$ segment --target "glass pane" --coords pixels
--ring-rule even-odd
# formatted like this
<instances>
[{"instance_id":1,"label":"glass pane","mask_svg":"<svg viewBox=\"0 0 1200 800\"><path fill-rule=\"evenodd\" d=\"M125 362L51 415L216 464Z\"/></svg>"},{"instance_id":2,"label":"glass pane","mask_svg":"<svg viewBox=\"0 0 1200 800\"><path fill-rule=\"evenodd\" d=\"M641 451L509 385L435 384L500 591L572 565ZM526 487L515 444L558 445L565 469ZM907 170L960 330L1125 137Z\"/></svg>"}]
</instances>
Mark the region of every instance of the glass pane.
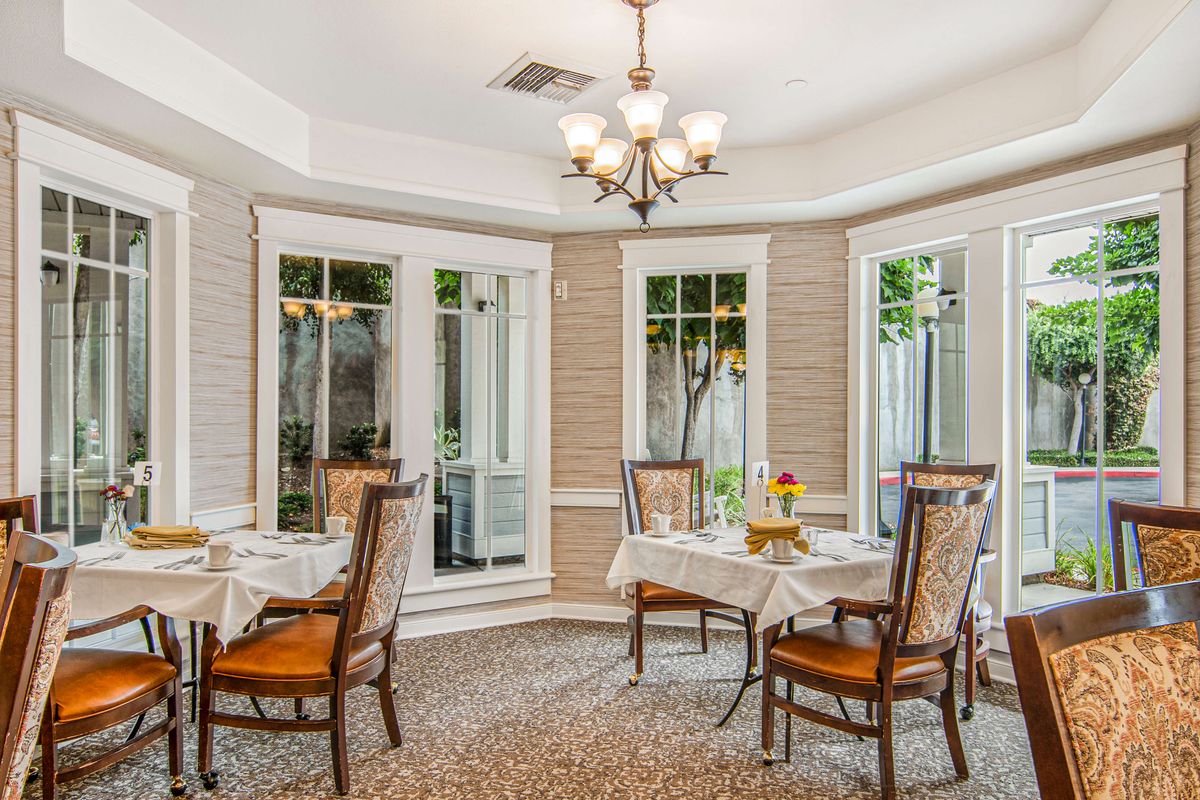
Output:
<instances>
[{"instance_id":1,"label":"glass pane","mask_svg":"<svg viewBox=\"0 0 1200 800\"><path fill-rule=\"evenodd\" d=\"M1113 271L1141 267L1157 266L1159 259L1159 219L1157 213L1147 216L1107 221L1104 224L1104 267L1106 271Z\"/></svg>"},{"instance_id":2,"label":"glass pane","mask_svg":"<svg viewBox=\"0 0 1200 800\"><path fill-rule=\"evenodd\" d=\"M879 263L879 296L878 301L880 305L902 302L911 302L915 296L915 278L913 272L914 258L903 258Z\"/></svg>"},{"instance_id":3,"label":"glass pane","mask_svg":"<svg viewBox=\"0 0 1200 800\"><path fill-rule=\"evenodd\" d=\"M526 280L520 277L504 276L496 276L495 300L497 311L502 314L521 315L526 315Z\"/></svg>"},{"instance_id":4,"label":"glass pane","mask_svg":"<svg viewBox=\"0 0 1200 800\"><path fill-rule=\"evenodd\" d=\"M391 306L392 266L387 264L329 259L331 298L337 301L387 306Z\"/></svg>"},{"instance_id":5,"label":"glass pane","mask_svg":"<svg viewBox=\"0 0 1200 800\"><path fill-rule=\"evenodd\" d=\"M746 332L745 317L733 317L728 320L715 322L715 379L713 385L713 400L715 441L712 458L707 467L706 474L710 475L713 500L723 510L726 522L731 525L742 525L746 520L744 481L745 449L746 375L745 366Z\"/></svg>"},{"instance_id":6,"label":"glass pane","mask_svg":"<svg viewBox=\"0 0 1200 800\"><path fill-rule=\"evenodd\" d=\"M42 453L40 501L41 528L46 532L70 532L72 511L71 484L73 460L82 458L86 439L74 429L71 406L72 393L70 364L72 345L70 336L71 314L71 276L66 262L54 259L43 259L44 263L55 266L59 271L60 278L56 283L42 282Z\"/></svg>"},{"instance_id":7,"label":"glass pane","mask_svg":"<svg viewBox=\"0 0 1200 800\"><path fill-rule=\"evenodd\" d=\"M1093 274L1097 269L1097 244L1096 225L1090 223L1060 230L1024 237L1024 282Z\"/></svg>"},{"instance_id":8,"label":"glass pane","mask_svg":"<svg viewBox=\"0 0 1200 800\"><path fill-rule=\"evenodd\" d=\"M362 460L390 457L391 381L391 311L359 308L350 317L330 323L328 411L329 427L329 451L333 457Z\"/></svg>"},{"instance_id":9,"label":"glass pane","mask_svg":"<svg viewBox=\"0 0 1200 800\"><path fill-rule=\"evenodd\" d=\"M116 222L115 262L121 265L144 270L149 267L149 220L128 212L116 211Z\"/></svg>"},{"instance_id":10,"label":"glass pane","mask_svg":"<svg viewBox=\"0 0 1200 800\"><path fill-rule=\"evenodd\" d=\"M675 401L681 381L679 373L680 366L676 344L676 321L672 319L652 319L648 320L646 328L647 340L646 367L647 382L646 399L646 445L651 459L665 460L678 459L681 451L682 420L679 405Z\"/></svg>"},{"instance_id":11,"label":"glass pane","mask_svg":"<svg viewBox=\"0 0 1200 800\"><path fill-rule=\"evenodd\" d=\"M889 533L897 526L900 508L899 461L913 459L916 452L915 406L916 377L915 348L925 334L923 327L918 330L911 306L880 310L877 386L878 390L877 407L878 528L881 533Z\"/></svg>"},{"instance_id":12,"label":"glass pane","mask_svg":"<svg viewBox=\"0 0 1200 800\"><path fill-rule=\"evenodd\" d=\"M278 525L280 530L313 531L311 481L311 464L314 453L323 450L316 437L318 382L320 371L319 353L324 335L324 325L306 304L299 307L299 317L288 313L284 303L279 317L279 466Z\"/></svg>"},{"instance_id":13,"label":"glass pane","mask_svg":"<svg viewBox=\"0 0 1200 800\"><path fill-rule=\"evenodd\" d=\"M496 313L493 288L495 276L479 273L462 272L460 278L462 310L478 313Z\"/></svg>"},{"instance_id":14,"label":"glass pane","mask_svg":"<svg viewBox=\"0 0 1200 800\"><path fill-rule=\"evenodd\" d=\"M933 399L929 426L933 433L930 451L934 462L968 463L967 436L967 299L960 299L942 301L947 307L940 310L934 338L933 379L934 391L921 395Z\"/></svg>"},{"instance_id":15,"label":"glass pane","mask_svg":"<svg viewBox=\"0 0 1200 800\"><path fill-rule=\"evenodd\" d=\"M965 293L967 289L967 254L965 250L956 252L943 254L938 259L937 268L940 285L939 284L940 294Z\"/></svg>"},{"instance_id":16,"label":"glass pane","mask_svg":"<svg viewBox=\"0 0 1200 800\"><path fill-rule=\"evenodd\" d=\"M147 329L149 298L149 284L147 278L114 274L118 315L114 343L118 359L113 379L118 413L118 428L124 443L117 455L123 457L123 464L118 463L115 470L116 484L126 486L133 482L133 465L139 460L146 460L148 451L149 366ZM149 522L149 487L138 487L134 497L126 504L127 521L132 524Z\"/></svg>"},{"instance_id":17,"label":"glass pane","mask_svg":"<svg viewBox=\"0 0 1200 800\"><path fill-rule=\"evenodd\" d=\"M681 275L681 313L711 313L712 307L712 290L711 275L707 274Z\"/></svg>"},{"instance_id":18,"label":"glass pane","mask_svg":"<svg viewBox=\"0 0 1200 800\"><path fill-rule=\"evenodd\" d=\"M746 302L746 273L736 273L734 274L717 274L716 279L716 297L714 313L720 315L724 313L744 313Z\"/></svg>"},{"instance_id":19,"label":"glass pane","mask_svg":"<svg viewBox=\"0 0 1200 800\"><path fill-rule=\"evenodd\" d=\"M490 461L487 476L490 524L488 529L490 562L493 568L519 566L525 563L526 522L525 501L526 404L525 399L526 375L526 320L504 318L490 321L494 344L494 358L493 377L495 388L491 417Z\"/></svg>"},{"instance_id":20,"label":"glass pane","mask_svg":"<svg viewBox=\"0 0 1200 800\"><path fill-rule=\"evenodd\" d=\"M672 315L677 313L676 299L678 276L672 275L649 276L646 283L647 307L647 317L651 317L665 314Z\"/></svg>"},{"instance_id":21,"label":"glass pane","mask_svg":"<svg viewBox=\"0 0 1200 800\"><path fill-rule=\"evenodd\" d=\"M322 297L322 276L323 266L321 258L281 254L279 268L279 296L300 298L315 299Z\"/></svg>"},{"instance_id":22,"label":"glass pane","mask_svg":"<svg viewBox=\"0 0 1200 800\"><path fill-rule=\"evenodd\" d=\"M107 262L112 260L110 227L112 223L112 209L108 207L83 198L75 197L74 202L72 254L82 257Z\"/></svg>"},{"instance_id":23,"label":"glass pane","mask_svg":"<svg viewBox=\"0 0 1200 800\"><path fill-rule=\"evenodd\" d=\"M440 269L434 269L435 299L437 307L456 310L462 308L462 273L454 270Z\"/></svg>"},{"instance_id":24,"label":"glass pane","mask_svg":"<svg viewBox=\"0 0 1200 800\"><path fill-rule=\"evenodd\" d=\"M442 575L482 569L486 566L486 505L482 488L486 476L487 458L487 319L463 315L436 315L435 320L435 467L434 482L435 504L435 574Z\"/></svg>"},{"instance_id":25,"label":"glass pane","mask_svg":"<svg viewBox=\"0 0 1200 800\"><path fill-rule=\"evenodd\" d=\"M714 381L713 364L710 358L712 330L712 318L684 318L679 321L680 339L680 385L677 395L680 399L682 426L682 437L680 447L681 458L689 459L702 458L709 464L713 463L711 425L712 389Z\"/></svg>"},{"instance_id":26,"label":"glass pane","mask_svg":"<svg viewBox=\"0 0 1200 800\"><path fill-rule=\"evenodd\" d=\"M1095 590L1096 536L1103 532L1098 517L1098 474L1096 468L1097 399L1096 382L1097 335L1096 288L1090 281L1033 287L1025 291L1026 367L1025 431L1026 455L1022 484L1021 549L1022 607L1030 608L1081 596ZM1077 246L1087 247L1087 237L1076 237Z\"/></svg>"},{"instance_id":27,"label":"glass pane","mask_svg":"<svg viewBox=\"0 0 1200 800\"><path fill-rule=\"evenodd\" d=\"M67 194L48 188L42 187L42 249L64 254L68 253L68 213L69 199Z\"/></svg>"}]
</instances>

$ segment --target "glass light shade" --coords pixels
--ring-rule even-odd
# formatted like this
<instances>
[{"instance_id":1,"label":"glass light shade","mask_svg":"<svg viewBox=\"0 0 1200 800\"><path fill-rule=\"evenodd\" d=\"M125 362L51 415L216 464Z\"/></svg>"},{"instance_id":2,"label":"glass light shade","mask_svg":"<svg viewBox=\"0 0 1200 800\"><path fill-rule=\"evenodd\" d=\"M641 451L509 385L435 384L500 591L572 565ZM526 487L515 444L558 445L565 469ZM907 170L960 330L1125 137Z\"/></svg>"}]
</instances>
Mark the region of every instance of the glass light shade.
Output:
<instances>
[{"instance_id":1,"label":"glass light shade","mask_svg":"<svg viewBox=\"0 0 1200 800\"><path fill-rule=\"evenodd\" d=\"M305 315L305 304L297 301L285 301L282 305L282 309L284 314L290 317L299 318Z\"/></svg>"},{"instance_id":2,"label":"glass light shade","mask_svg":"<svg viewBox=\"0 0 1200 800\"><path fill-rule=\"evenodd\" d=\"M565 141L573 159L578 158L592 158L600 142L601 134L607 123L603 117L593 114L579 113L565 116L559 120L558 124L564 135Z\"/></svg>"},{"instance_id":3,"label":"glass light shade","mask_svg":"<svg viewBox=\"0 0 1200 800\"><path fill-rule=\"evenodd\" d=\"M676 138L664 138L657 141L655 148L655 163L660 179L673 179L678 177L675 173L683 172L687 161L688 145L686 141ZM670 170L660 168L664 163Z\"/></svg>"},{"instance_id":4,"label":"glass light shade","mask_svg":"<svg viewBox=\"0 0 1200 800\"><path fill-rule=\"evenodd\" d=\"M723 126L727 121L727 116L723 113L711 111L690 113L679 120L679 125L683 130L688 144L695 158L715 156L721 139Z\"/></svg>"},{"instance_id":5,"label":"glass light shade","mask_svg":"<svg viewBox=\"0 0 1200 800\"><path fill-rule=\"evenodd\" d=\"M635 139L657 138L662 121L664 109L669 100L668 96L664 93L652 90L630 92L617 101L618 109L623 113L627 125Z\"/></svg>"},{"instance_id":6,"label":"glass light shade","mask_svg":"<svg viewBox=\"0 0 1200 800\"><path fill-rule=\"evenodd\" d=\"M716 321L723 322L728 320L731 312L731 306L726 304L719 304L714 307L713 315Z\"/></svg>"},{"instance_id":7,"label":"glass light shade","mask_svg":"<svg viewBox=\"0 0 1200 800\"><path fill-rule=\"evenodd\" d=\"M326 315L331 307L331 303L329 301L317 300L312 303L315 313L320 316Z\"/></svg>"},{"instance_id":8,"label":"glass light shade","mask_svg":"<svg viewBox=\"0 0 1200 800\"><path fill-rule=\"evenodd\" d=\"M616 171L622 164L629 146L625 141L614 138L601 138L594 152L593 172L602 175L609 175Z\"/></svg>"},{"instance_id":9,"label":"glass light shade","mask_svg":"<svg viewBox=\"0 0 1200 800\"><path fill-rule=\"evenodd\" d=\"M939 290L935 287L928 287L921 290L917 295L918 302L916 308L916 312L918 317L925 320L933 320L939 318L940 310L938 300Z\"/></svg>"},{"instance_id":10,"label":"glass light shade","mask_svg":"<svg viewBox=\"0 0 1200 800\"><path fill-rule=\"evenodd\" d=\"M350 306L342 306L338 308L338 319L347 319L353 315L354 309Z\"/></svg>"}]
</instances>

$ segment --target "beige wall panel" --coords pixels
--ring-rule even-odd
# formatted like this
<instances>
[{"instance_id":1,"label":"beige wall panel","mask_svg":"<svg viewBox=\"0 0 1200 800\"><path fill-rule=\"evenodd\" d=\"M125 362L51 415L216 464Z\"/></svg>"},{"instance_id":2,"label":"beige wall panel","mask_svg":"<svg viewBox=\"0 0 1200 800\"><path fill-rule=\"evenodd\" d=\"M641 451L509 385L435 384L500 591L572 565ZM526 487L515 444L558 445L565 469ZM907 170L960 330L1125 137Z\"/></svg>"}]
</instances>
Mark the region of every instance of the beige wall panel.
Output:
<instances>
[{"instance_id":1,"label":"beige wall panel","mask_svg":"<svg viewBox=\"0 0 1200 800\"><path fill-rule=\"evenodd\" d=\"M1188 185L1186 192L1186 303L1185 343L1186 361L1186 394L1185 398L1187 471L1186 493L1188 505L1200 505L1200 124L1191 130L1189 138Z\"/></svg>"},{"instance_id":2,"label":"beige wall panel","mask_svg":"<svg viewBox=\"0 0 1200 800\"><path fill-rule=\"evenodd\" d=\"M621 509L557 507L552 510L552 568L556 575L552 587L552 599L557 602L615 605L620 605L619 590L609 590L605 584L605 577L620 542L622 528Z\"/></svg>"},{"instance_id":3,"label":"beige wall panel","mask_svg":"<svg viewBox=\"0 0 1200 800\"><path fill-rule=\"evenodd\" d=\"M14 323L16 310L15 291L15 161L0 157L0 299L0 386L0 498L14 494L15 478L15 340ZM3 92L0 92L0 154L11 152L13 148L13 134Z\"/></svg>"}]
</instances>

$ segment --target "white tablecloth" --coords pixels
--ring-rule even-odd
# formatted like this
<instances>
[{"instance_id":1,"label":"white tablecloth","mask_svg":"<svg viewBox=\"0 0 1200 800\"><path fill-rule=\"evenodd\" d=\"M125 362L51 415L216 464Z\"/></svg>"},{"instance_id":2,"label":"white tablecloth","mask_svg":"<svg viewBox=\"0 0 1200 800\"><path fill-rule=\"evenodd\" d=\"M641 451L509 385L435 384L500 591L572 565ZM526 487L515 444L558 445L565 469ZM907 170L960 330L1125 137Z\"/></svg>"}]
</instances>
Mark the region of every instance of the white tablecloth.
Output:
<instances>
[{"instance_id":1,"label":"white tablecloth","mask_svg":"<svg viewBox=\"0 0 1200 800\"><path fill-rule=\"evenodd\" d=\"M667 536L633 535L624 537L606 579L610 589L640 580L651 581L757 613L757 624L760 631L793 615L822 605L839 596L864 600L880 600L887 596L892 559L891 553L874 551L856 545L855 540L865 538L844 532L821 530L817 551L846 557L845 562L819 556L804 556L791 565L774 563L760 556L741 556L728 554L735 550L745 554L744 528L712 530L719 537L715 543L697 543L692 533Z\"/></svg>"},{"instance_id":2,"label":"white tablecloth","mask_svg":"<svg viewBox=\"0 0 1200 800\"><path fill-rule=\"evenodd\" d=\"M315 536L311 537L326 542L320 545L287 544L285 540L270 539L260 532L240 531L215 535L214 540L232 543L236 550L287 554L287 559L233 558L234 567L219 572L195 565L174 571L154 567L205 553L205 549L135 550L125 547L104 547L94 544L76 548L79 562L124 551L121 559L77 568L72 585L73 599L72 616L77 619L100 619L142 604L174 618L214 624L217 637L224 642L237 634L256 616L271 596L310 597L348 564L352 536L331 540Z\"/></svg>"}]
</instances>

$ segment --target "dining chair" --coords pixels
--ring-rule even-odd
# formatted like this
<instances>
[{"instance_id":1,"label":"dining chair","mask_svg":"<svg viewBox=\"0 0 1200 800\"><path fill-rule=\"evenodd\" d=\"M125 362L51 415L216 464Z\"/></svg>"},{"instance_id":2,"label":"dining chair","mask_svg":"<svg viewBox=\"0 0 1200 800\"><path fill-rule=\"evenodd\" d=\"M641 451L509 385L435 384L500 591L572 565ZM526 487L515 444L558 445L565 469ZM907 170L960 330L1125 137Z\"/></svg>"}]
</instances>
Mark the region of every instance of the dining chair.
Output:
<instances>
[{"instance_id":1,"label":"dining chair","mask_svg":"<svg viewBox=\"0 0 1200 800\"><path fill-rule=\"evenodd\" d=\"M64 648L52 682L41 729L43 799L54 800L58 785L94 774L167 737L171 795L185 795L187 787L183 777L183 722L181 717L182 681L181 649L170 616L156 614L161 654L156 651L148 620L155 612L147 606L139 606L123 613L70 628L66 638L70 642L133 623L141 623L146 633L147 652L89 647ZM73 767L65 768L58 765L59 744L120 726L133 719L133 723L125 739L113 748ZM146 714L164 701L167 715L160 721L142 732Z\"/></svg>"},{"instance_id":2,"label":"dining chair","mask_svg":"<svg viewBox=\"0 0 1200 800\"><path fill-rule=\"evenodd\" d=\"M325 518L329 516L341 516L347 518L347 531L355 531L364 486L369 483L395 483L401 480L405 462L403 458L372 460L346 460L314 458L312 463L313 511L313 532L323 533L325 529Z\"/></svg>"},{"instance_id":3,"label":"dining chair","mask_svg":"<svg viewBox=\"0 0 1200 800\"><path fill-rule=\"evenodd\" d=\"M892 705L899 701L938 696L944 730L957 776L968 778L968 767L959 734L954 695L954 668L978 561L990 522L995 483L990 481L969 488L907 487L892 570L890 598L881 602L839 598L832 602L859 614L876 613L877 619L851 618L781 635L781 624L772 625L764 632L762 744L764 765L773 763L775 708L786 712L785 759L790 759L791 715L858 736L877 739L883 799L890 800L896 796L893 755ZM795 686L868 702L868 722L862 723L797 704L792 697ZM786 697L775 693L775 678L783 678L787 686Z\"/></svg>"},{"instance_id":4,"label":"dining chair","mask_svg":"<svg viewBox=\"0 0 1200 800\"><path fill-rule=\"evenodd\" d=\"M1045 800L1091 800L1095 798L1196 798L1200 784L1200 760L1197 756L1197 733L1200 729L1200 582L1193 581L1078 599L1005 617L1005 627L1041 798Z\"/></svg>"},{"instance_id":5,"label":"dining chair","mask_svg":"<svg viewBox=\"0 0 1200 800\"><path fill-rule=\"evenodd\" d=\"M1137 503L1114 498L1109 501L1109 516L1115 591L1121 592L1135 587L1131 567L1135 569L1141 586L1154 586L1200 580L1200 509ZM1125 534L1127 525L1129 532L1128 543Z\"/></svg>"},{"instance_id":6,"label":"dining chair","mask_svg":"<svg viewBox=\"0 0 1200 800\"><path fill-rule=\"evenodd\" d=\"M997 553L989 547L989 533L985 533L985 539L972 595L973 601L964 626L964 637L967 647L965 663L972 664L973 668L965 670L964 706L959 710L963 721L974 717L974 703L977 691L977 682L985 686L991 686L989 662L990 644L984 635L992 627L992 607L982 596L987 565L996 559ZM900 465L900 484L902 488L909 485L949 488L967 488L989 480L997 481L998 469L997 464L928 464L920 462L902 461Z\"/></svg>"},{"instance_id":7,"label":"dining chair","mask_svg":"<svg viewBox=\"0 0 1200 800\"><path fill-rule=\"evenodd\" d=\"M704 527L704 459L667 461L637 461L625 459L621 462L623 491L629 534L640 535L650 528L652 514L661 513L671 515L671 530L684 532ZM628 619L631 630L630 655L635 658L635 672L629 679L630 685L637 685L642 675L644 663L643 643L644 618L646 613L658 611L699 611L701 652L708 653L708 636L707 621L711 617L729 621L740 626L745 624L743 619L723 612L732 608L726 604L650 581L639 581L634 584L632 594L624 599L634 612ZM755 664L752 648L752 669Z\"/></svg>"},{"instance_id":8,"label":"dining chair","mask_svg":"<svg viewBox=\"0 0 1200 800\"><path fill-rule=\"evenodd\" d=\"M8 556L0 569L0 661L0 800L20 800L37 743L40 722L50 689L50 685L69 626L71 606L70 586L76 559L72 551L49 540L19 531L10 531Z\"/></svg>"},{"instance_id":9,"label":"dining chair","mask_svg":"<svg viewBox=\"0 0 1200 800\"><path fill-rule=\"evenodd\" d=\"M329 732L336 790L342 795L349 791L350 781L346 737L346 691L373 681L378 691L384 724L393 748L402 744L391 688L391 657L395 624L429 476L424 475L406 483L369 483L363 491L344 594L338 598L296 598L296 609L331 612L300 614L255 628L221 645L213 635L206 638L203 652L200 694L199 768L205 789L215 789L220 779L213 767L214 725L287 732ZM216 710L216 693L256 697L301 698L325 696L329 701L329 716L319 719L265 718Z\"/></svg>"},{"instance_id":10,"label":"dining chair","mask_svg":"<svg viewBox=\"0 0 1200 800\"><path fill-rule=\"evenodd\" d=\"M8 539L14 531L21 530L35 534L40 534L38 519L37 497L33 495L0 499L0 563L4 560Z\"/></svg>"}]
</instances>

